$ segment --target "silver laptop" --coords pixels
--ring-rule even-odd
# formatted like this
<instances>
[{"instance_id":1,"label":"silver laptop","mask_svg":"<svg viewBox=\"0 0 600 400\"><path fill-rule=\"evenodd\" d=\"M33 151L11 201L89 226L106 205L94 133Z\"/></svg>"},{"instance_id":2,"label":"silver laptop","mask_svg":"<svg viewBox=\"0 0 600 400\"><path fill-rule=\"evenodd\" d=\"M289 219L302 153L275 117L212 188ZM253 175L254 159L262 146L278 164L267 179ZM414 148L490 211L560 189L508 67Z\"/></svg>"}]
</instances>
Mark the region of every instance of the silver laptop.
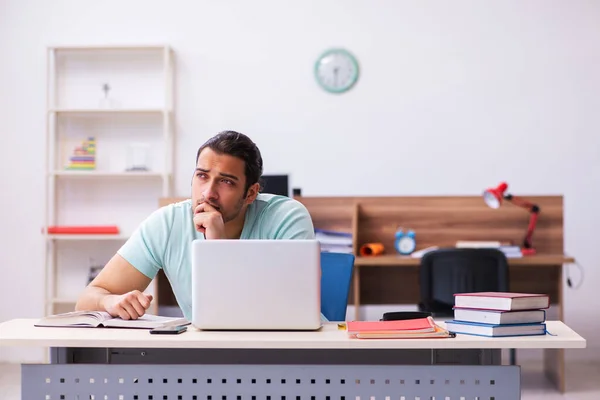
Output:
<instances>
[{"instance_id":1,"label":"silver laptop","mask_svg":"<svg viewBox=\"0 0 600 400\"><path fill-rule=\"evenodd\" d=\"M317 240L195 240L192 245L192 324L199 329L210 330L315 330L321 326L320 298L320 246Z\"/></svg>"}]
</instances>

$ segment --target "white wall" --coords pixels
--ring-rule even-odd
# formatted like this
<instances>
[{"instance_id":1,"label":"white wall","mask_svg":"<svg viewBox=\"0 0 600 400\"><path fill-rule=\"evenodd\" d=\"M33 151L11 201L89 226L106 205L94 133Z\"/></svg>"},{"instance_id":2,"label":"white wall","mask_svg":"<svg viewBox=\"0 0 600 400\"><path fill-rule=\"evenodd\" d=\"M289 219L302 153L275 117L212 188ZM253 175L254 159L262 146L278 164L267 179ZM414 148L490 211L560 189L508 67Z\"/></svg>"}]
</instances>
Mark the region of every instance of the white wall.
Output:
<instances>
[{"instance_id":1,"label":"white wall","mask_svg":"<svg viewBox=\"0 0 600 400\"><path fill-rule=\"evenodd\" d=\"M42 223L45 84L45 45L166 43L172 45L177 55L177 188L180 195L187 194L196 148L209 136L222 129L235 129L247 133L261 146L268 173L288 172L305 195L418 195L479 194L483 188L506 179L515 194L563 194L565 198L565 250L578 259L585 271L585 280L577 290L565 288L566 321L588 339L589 350L568 353L574 357L599 358L597 296L600 279L595 245L600 213L593 195L600 185L599 131L600 125L600 3L588 1L419 2L397 1L304 1L293 6L277 1L106 1L100 2L3 0L0 4L0 159L4 188L1 203L0 246L0 321L18 317L36 317L42 313L42 270L43 244L39 232ZM312 75L315 58L330 46L345 46L359 58L362 74L356 88L343 96L329 95L320 90ZM572 267L574 284L581 276ZM4 348L0 359L12 357Z\"/></svg>"}]
</instances>

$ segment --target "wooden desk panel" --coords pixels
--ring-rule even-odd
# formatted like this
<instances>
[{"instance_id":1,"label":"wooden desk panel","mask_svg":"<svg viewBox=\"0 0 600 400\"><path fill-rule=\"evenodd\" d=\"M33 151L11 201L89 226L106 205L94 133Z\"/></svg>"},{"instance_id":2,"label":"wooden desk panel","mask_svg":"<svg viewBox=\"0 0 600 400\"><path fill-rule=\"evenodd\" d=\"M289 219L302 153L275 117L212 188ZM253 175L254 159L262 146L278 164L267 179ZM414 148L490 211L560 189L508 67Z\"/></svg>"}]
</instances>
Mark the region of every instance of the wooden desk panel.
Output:
<instances>
[{"instance_id":1,"label":"wooden desk panel","mask_svg":"<svg viewBox=\"0 0 600 400\"><path fill-rule=\"evenodd\" d=\"M394 235L398 227L415 230L419 248L434 246L454 246L457 240L499 240L521 245L529 222L529 212L506 201L500 209L491 209L484 202L482 196L428 196L414 197L347 197L346 202L358 205L359 217L357 234L359 246L363 243L376 241L383 243L388 253L394 253ZM530 201L539 205L541 209L533 239L534 246L542 253L563 254L563 205L562 196L524 196ZM312 216L323 204L323 199L302 197L297 199L305 204ZM315 225L321 225L324 221L316 218ZM342 203L337 197L336 204Z\"/></svg>"},{"instance_id":2,"label":"wooden desk panel","mask_svg":"<svg viewBox=\"0 0 600 400\"><path fill-rule=\"evenodd\" d=\"M358 267L356 271L360 276L359 283L359 303L355 298L355 290L351 291L348 304L355 305L406 304L417 304L420 300L419 268L418 264L410 265L406 264L393 269L389 266L366 266ZM560 278L562 265L509 265L509 277L511 292L546 293L550 295L551 303L557 305L561 303L560 292L557 282L562 282Z\"/></svg>"}]
</instances>

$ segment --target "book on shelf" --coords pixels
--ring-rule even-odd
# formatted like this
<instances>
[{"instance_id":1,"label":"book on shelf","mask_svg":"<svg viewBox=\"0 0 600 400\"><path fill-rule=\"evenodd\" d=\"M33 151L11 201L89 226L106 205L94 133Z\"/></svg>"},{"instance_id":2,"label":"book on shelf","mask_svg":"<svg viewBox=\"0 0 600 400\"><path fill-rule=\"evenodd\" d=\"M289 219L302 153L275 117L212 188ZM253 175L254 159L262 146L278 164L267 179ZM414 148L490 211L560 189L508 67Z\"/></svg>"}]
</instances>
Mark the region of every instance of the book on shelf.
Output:
<instances>
[{"instance_id":1,"label":"book on shelf","mask_svg":"<svg viewBox=\"0 0 600 400\"><path fill-rule=\"evenodd\" d=\"M507 258L519 258L523 257L523 255L520 247L513 244L509 242L497 241L467 241L463 240L461 241L457 241L455 245L456 248L490 248L497 249L503 252Z\"/></svg>"},{"instance_id":2,"label":"book on shelf","mask_svg":"<svg viewBox=\"0 0 600 400\"><path fill-rule=\"evenodd\" d=\"M460 248L498 248L502 246L509 246L513 244L511 242L499 241L490 240L486 241L468 240L459 240L455 243L455 247Z\"/></svg>"},{"instance_id":3,"label":"book on shelf","mask_svg":"<svg viewBox=\"0 0 600 400\"><path fill-rule=\"evenodd\" d=\"M114 225L91 226L84 225L79 226L48 226L48 234L113 234L119 234L120 231L118 227Z\"/></svg>"},{"instance_id":4,"label":"book on shelf","mask_svg":"<svg viewBox=\"0 0 600 400\"><path fill-rule=\"evenodd\" d=\"M546 313L544 309L536 310L510 311L486 310L476 309L458 308L454 307L454 320L459 321L490 324L495 325L526 324L529 323L541 323L545 321Z\"/></svg>"},{"instance_id":5,"label":"book on shelf","mask_svg":"<svg viewBox=\"0 0 600 400\"><path fill-rule=\"evenodd\" d=\"M546 331L546 323L520 324L513 324L507 325L489 324L452 320L450 321L446 321L446 328L450 331L459 334L466 334L480 336L496 337L517 336L522 336L545 335Z\"/></svg>"},{"instance_id":6,"label":"book on shelf","mask_svg":"<svg viewBox=\"0 0 600 400\"><path fill-rule=\"evenodd\" d=\"M352 254L353 252L352 246L333 245L329 244L321 244L321 251L324 252L341 253L345 253Z\"/></svg>"},{"instance_id":7,"label":"book on shelf","mask_svg":"<svg viewBox=\"0 0 600 400\"><path fill-rule=\"evenodd\" d=\"M506 311L523 310L546 309L550 307L550 300L548 295L544 294L521 293L505 292L475 292L471 293L458 293L454 294L455 302L454 306L457 308L469 308Z\"/></svg>"},{"instance_id":8,"label":"book on shelf","mask_svg":"<svg viewBox=\"0 0 600 400\"><path fill-rule=\"evenodd\" d=\"M99 327L112 328L152 329L158 327L180 325L189 325L189 323L185 318L158 316L149 314L145 314L141 317L137 319L124 320L118 317L112 317L109 313L100 311L75 311L71 312L53 315L42 318L33 325L39 327L75 327L95 328Z\"/></svg>"},{"instance_id":9,"label":"book on shelf","mask_svg":"<svg viewBox=\"0 0 600 400\"><path fill-rule=\"evenodd\" d=\"M351 253L353 252L352 245L352 234L347 232L321 229L315 228L315 239L318 240L321 246L321 251L326 252Z\"/></svg>"},{"instance_id":10,"label":"book on shelf","mask_svg":"<svg viewBox=\"0 0 600 400\"><path fill-rule=\"evenodd\" d=\"M349 336L353 338L362 339L411 339L452 337L452 334L445 329L436 324L430 316L426 318L421 318L405 320L375 321L351 321L346 324L346 329Z\"/></svg>"}]
</instances>

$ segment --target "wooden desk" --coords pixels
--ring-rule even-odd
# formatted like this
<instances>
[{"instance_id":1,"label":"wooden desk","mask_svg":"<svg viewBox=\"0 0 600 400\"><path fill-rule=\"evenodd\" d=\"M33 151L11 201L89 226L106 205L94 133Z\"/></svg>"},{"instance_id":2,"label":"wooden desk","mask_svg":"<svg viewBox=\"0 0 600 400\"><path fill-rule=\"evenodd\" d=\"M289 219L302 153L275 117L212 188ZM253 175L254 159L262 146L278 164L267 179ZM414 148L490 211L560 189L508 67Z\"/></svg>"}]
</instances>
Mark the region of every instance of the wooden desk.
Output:
<instances>
[{"instance_id":1,"label":"wooden desk","mask_svg":"<svg viewBox=\"0 0 600 400\"><path fill-rule=\"evenodd\" d=\"M192 328L180 335L150 335L147 330L134 329L34 327L35 319L18 319L0 323L0 347L51 347L54 353L68 356L53 357L51 364L22 365L22 398L77 398L146 399L150 398L187 399L264 399L266 395L274 399L317 398L383 398L400 395L410 398L440 398L451 397L520 399L520 375L518 366L501 366L497 354L505 348L547 349L585 348L587 341L560 321L548 321L548 329L553 335L524 337L492 338L464 335L446 339L359 340L350 338L333 323L325 324L321 330L309 332L205 332Z\"/></svg>"},{"instance_id":2,"label":"wooden desk","mask_svg":"<svg viewBox=\"0 0 600 400\"><path fill-rule=\"evenodd\" d=\"M352 291L348 301L355 307L354 319L360 319L360 306L370 304L418 304L420 300L419 269L420 259L397 255L394 249L395 233L399 227L416 231L417 250L433 246L452 247L460 240L502 241L521 244L529 221L529 214L523 209L507 203L498 209L489 209L480 196L411 196L389 197L295 197L307 207L316 228L344 231L352 233L354 253L356 257ZM563 248L563 196L522 196L540 206L540 212L532 242L537 250L537 255L509 259L509 291L549 294L552 303L558 307L558 319L564 320L563 278L563 264L575 262L574 258L565 256ZM544 350L544 361L548 372L554 364L555 381L559 383L559 390L564 393L564 350ZM358 256L361 244L376 242L384 244L385 251L383 255L368 257Z\"/></svg>"},{"instance_id":3,"label":"wooden desk","mask_svg":"<svg viewBox=\"0 0 600 400\"><path fill-rule=\"evenodd\" d=\"M415 230L418 250L432 246L453 247L458 240L494 240L519 244L523 239L529 220L529 214L522 209L509 204L495 210L486 206L481 196L436 196L408 197L295 197L307 207L316 228L336 230L351 232L353 239L353 251L356 256L354 282L349 302L355 306L355 319L360 319L360 306L366 304L416 304L420 301L418 271L420 259L398 256L394 249L395 232L399 227ZM575 262L573 258L564 256L563 243L563 196L522 196L540 206L540 212L533 240L538 255L509 259L510 291L549 294L552 303L558 306L559 318L563 320L563 264ZM359 248L363 243L380 242L386 247L383 255L370 257L359 257Z\"/></svg>"}]
</instances>

